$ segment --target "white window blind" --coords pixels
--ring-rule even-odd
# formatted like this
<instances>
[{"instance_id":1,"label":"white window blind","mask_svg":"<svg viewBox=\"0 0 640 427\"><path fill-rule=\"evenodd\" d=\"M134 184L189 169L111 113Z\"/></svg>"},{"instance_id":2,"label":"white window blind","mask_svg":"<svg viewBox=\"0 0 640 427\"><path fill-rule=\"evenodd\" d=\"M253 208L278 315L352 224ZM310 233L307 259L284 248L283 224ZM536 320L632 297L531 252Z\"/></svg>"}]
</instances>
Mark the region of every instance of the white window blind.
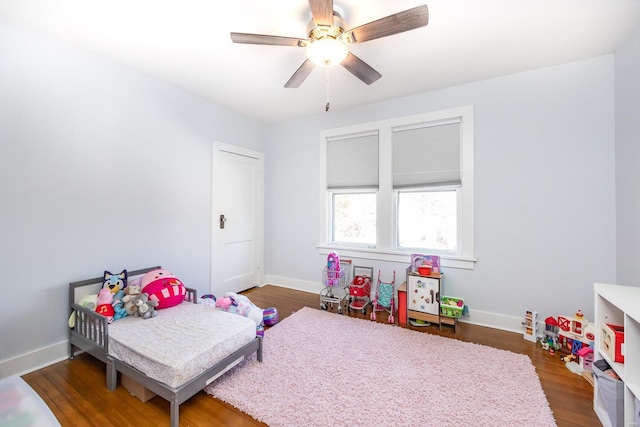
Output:
<instances>
[{"instance_id":1,"label":"white window blind","mask_svg":"<svg viewBox=\"0 0 640 427\"><path fill-rule=\"evenodd\" d=\"M398 189L416 187L450 185L461 186L461 125L460 120L452 123L425 124L393 129L393 188Z\"/></svg>"},{"instance_id":2,"label":"white window blind","mask_svg":"<svg viewBox=\"0 0 640 427\"><path fill-rule=\"evenodd\" d=\"M378 188L378 132L335 137L327 140L327 189L353 188Z\"/></svg>"}]
</instances>

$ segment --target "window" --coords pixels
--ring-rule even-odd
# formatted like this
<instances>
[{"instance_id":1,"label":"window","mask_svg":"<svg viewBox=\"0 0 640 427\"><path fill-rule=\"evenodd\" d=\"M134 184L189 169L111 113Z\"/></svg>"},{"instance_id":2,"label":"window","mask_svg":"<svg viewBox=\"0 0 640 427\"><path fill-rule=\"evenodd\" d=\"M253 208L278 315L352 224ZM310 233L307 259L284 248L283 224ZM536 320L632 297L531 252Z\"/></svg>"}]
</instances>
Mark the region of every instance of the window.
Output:
<instances>
[{"instance_id":1,"label":"window","mask_svg":"<svg viewBox=\"0 0 640 427\"><path fill-rule=\"evenodd\" d=\"M360 193L333 193L332 210L333 222L332 227L333 235L332 242L350 244L359 244L374 247L376 243L376 194L372 192L364 192Z\"/></svg>"},{"instance_id":2,"label":"window","mask_svg":"<svg viewBox=\"0 0 640 427\"><path fill-rule=\"evenodd\" d=\"M429 252L438 252L455 253L457 249L457 195L455 189L446 191L398 191L398 214L397 218L398 230L397 246L401 249L415 249L417 253L423 250Z\"/></svg>"},{"instance_id":3,"label":"window","mask_svg":"<svg viewBox=\"0 0 640 427\"><path fill-rule=\"evenodd\" d=\"M412 252L440 254L444 266L467 268L473 268L474 258L473 213L473 108L468 106L449 110L358 125L322 132L320 138L320 253L336 250L346 256L401 262L407 262Z\"/></svg>"}]
</instances>

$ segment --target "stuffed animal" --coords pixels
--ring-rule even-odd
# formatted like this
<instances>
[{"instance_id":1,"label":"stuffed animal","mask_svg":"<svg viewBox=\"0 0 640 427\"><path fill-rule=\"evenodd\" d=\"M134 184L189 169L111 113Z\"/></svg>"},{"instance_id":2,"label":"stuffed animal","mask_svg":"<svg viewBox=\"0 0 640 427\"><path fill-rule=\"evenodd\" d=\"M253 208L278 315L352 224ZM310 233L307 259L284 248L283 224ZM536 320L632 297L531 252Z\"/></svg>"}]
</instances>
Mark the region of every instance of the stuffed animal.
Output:
<instances>
[{"instance_id":1,"label":"stuffed animal","mask_svg":"<svg viewBox=\"0 0 640 427\"><path fill-rule=\"evenodd\" d=\"M199 301L198 303L204 305L202 306L206 306L215 307L216 299L216 297L212 294L206 294L201 296Z\"/></svg>"},{"instance_id":2,"label":"stuffed animal","mask_svg":"<svg viewBox=\"0 0 640 427\"><path fill-rule=\"evenodd\" d=\"M134 317L141 317L144 319L148 319L157 316L157 312L154 308L159 304L155 301L149 300L148 294L144 293L135 296L131 299L133 303L136 308L136 310L133 314Z\"/></svg>"},{"instance_id":3,"label":"stuffed animal","mask_svg":"<svg viewBox=\"0 0 640 427\"><path fill-rule=\"evenodd\" d=\"M142 292L148 294L150 300L158 302L157 308L160 309L171 307L181 303L184 299L186 294L186 288L182 282L169 271L164 269L156 269L147 273L142 277L141 282Z\"/></svg>"},{"instance_id":4,"label":"stuffed animal","mask_svg":"<svg viewBox=\"0 0 640 427\"><path fill-rule=\"evenodd\" d=\"M224 297L217 299L215 305L216 307L228 312L238 314L253 320L257 326L261 326L263 322L263 310L258 307L250 301L248 297L229 292L227 292Z\"/></svg>"},{"instance_id":5,"label":"stuffed animal","mask_svg":"<svg viewBox=\"0 0 640 427\"><path fill-rule=\"evenodd\" d=\"M88 309L94 311L97 304L97 294L89 294L91 295L86 295L82 297L78 303L80 306ZM76 313L75 309L69 317L68 325L71 329L75 327Z\"/></svg>"},{"instance_id":6,"label":"stuffed animal","mask_svg":"<svg viewBox=\"0 0 640 427\"><path fill-rule=\"evenodd\" d=\"M125 291L120 289L113 297L113 302L112 304L115 312L114 316L114 320L117 320L127 316L128 314L124 306L124 302L123 300L125 296Z\"/></svg>"},{"instance_id":7,"label":"stuffed animal","mask_svg":"<svg viewBox=\"0 0 640 427\"><path fill-rule=\"evenodd\" d=\"M108 288L112 294L116 294L120 291L123 291L127 286L128 275L127 270L123 270L120 274L113 274L108 271L104 271L103 280L103 288Z\"/></svg>"},{"instance_id":8,"label":"stuffed animal","mask_svg":"<svg viewBox=\"0 0 640 427\"><path fill-rule=\"evenodd\" d=\"M137 307L134 303L133 298L141 294L141 287L137 285L132 284L127 287L125 294L122 300L124 302L124 306L125 312L129 315L133 315L137 311Z\"/></svg>"},{"instance_id":9,"label":"stuffed animal","mask_svg":"<svg viewBox=\"0 0 640 427\"><path fill-rule=\"evenodd\" d=\"M112 323L115 313L112 303L113 303L113 295L108 288L104 288L99 291L97 298L97 304L95 310L98 313L107 317L109 323Z\"/></svg>"}]
</instances>

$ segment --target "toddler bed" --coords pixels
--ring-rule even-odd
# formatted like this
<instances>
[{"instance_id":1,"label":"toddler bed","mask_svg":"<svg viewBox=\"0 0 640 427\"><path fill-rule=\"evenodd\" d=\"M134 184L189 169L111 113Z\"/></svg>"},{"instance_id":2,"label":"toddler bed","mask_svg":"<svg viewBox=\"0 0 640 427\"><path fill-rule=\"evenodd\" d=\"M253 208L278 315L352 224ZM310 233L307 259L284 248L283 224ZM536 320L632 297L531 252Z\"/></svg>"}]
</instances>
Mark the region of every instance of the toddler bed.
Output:
<instances>
[{"instance_id":1,"label":"toddler bed","mask_svg":"<svg viewBox=\"0 0 640 427\"><path fill-rule=\"evenodd\" d=\"M185 301L178 305L160 310L158 316L148 319L128 316L109 324L106 317L77 304L82 296L96 293L102 286L103 276L70 283L69 292L70 315L75 317L75 322L69 330L69 352L72 360L77 349L85 351L106 364L106 387L111 391L116 389L118 371L170 402L171 426L177 427L179 423L179 405L201 390L223 373L255 352L258 361L262 361L262 339L256 336L256 326L254 321L242 316L221 311L209 306L198 304L196 291L188 288ZM130 277L138 276L161 267L153 267L129 272Z\"/></svg>"}]
</instances>

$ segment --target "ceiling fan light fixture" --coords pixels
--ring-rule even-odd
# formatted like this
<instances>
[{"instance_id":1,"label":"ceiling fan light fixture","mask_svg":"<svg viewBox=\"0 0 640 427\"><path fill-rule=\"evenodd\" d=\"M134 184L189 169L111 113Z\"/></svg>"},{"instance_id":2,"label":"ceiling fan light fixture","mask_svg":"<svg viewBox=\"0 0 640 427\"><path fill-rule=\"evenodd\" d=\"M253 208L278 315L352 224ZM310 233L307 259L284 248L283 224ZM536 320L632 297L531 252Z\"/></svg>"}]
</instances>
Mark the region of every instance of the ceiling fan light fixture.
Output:
<instances>
[{"instance_id":1,"label":"ceiling fan light fixture","mask_svg":"<svg viewBox=\"0 0 640 427\"><path fill-rule=\"evenodd\" d=\"M349 52L346 44L332 37L326 37L313 41L307 48L306 53L309 60L317 65L326 67L336 65L343 61L347 56Z\"/></svg>"}]
</instances>

